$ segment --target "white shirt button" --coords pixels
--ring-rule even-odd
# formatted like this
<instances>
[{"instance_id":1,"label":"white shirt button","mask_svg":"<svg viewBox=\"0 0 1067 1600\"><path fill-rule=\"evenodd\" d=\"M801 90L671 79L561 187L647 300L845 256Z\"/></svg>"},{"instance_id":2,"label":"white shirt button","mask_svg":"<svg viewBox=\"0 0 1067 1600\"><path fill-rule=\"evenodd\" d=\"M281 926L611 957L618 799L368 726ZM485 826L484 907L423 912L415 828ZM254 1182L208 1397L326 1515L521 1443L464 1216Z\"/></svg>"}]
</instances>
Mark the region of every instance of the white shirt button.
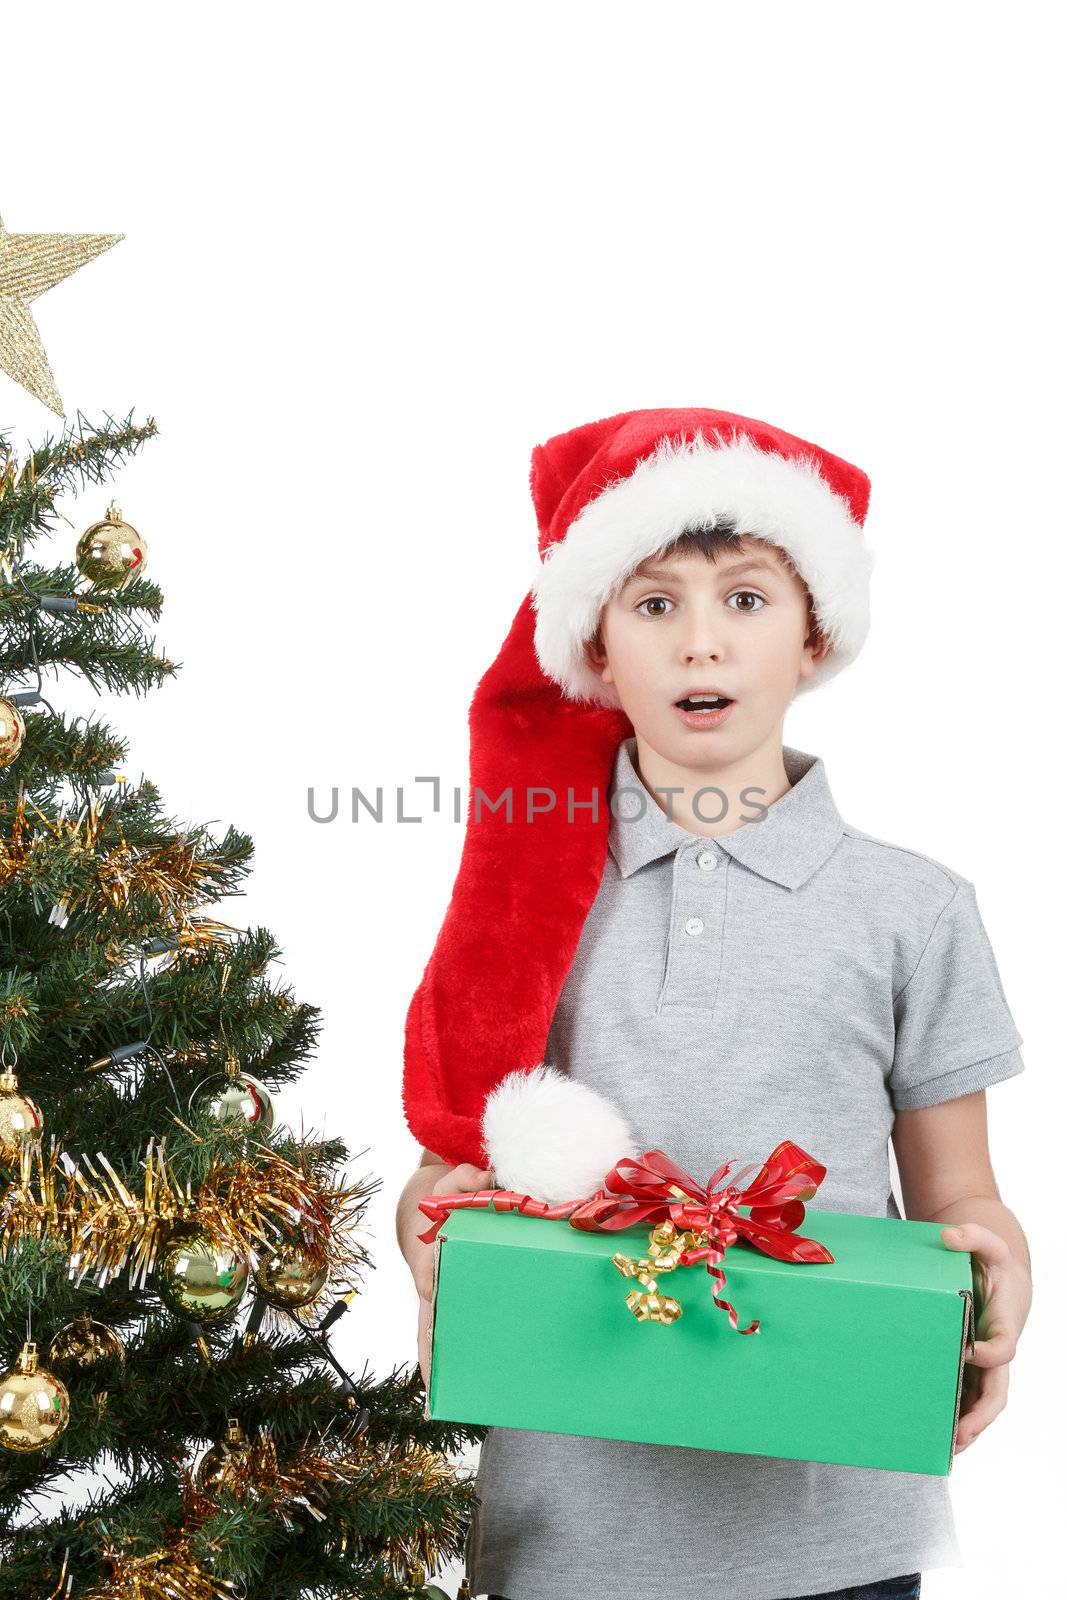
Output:
<instances>
[{"instance_id":1,"label":"white shirt button","mask_svg":"<svg viewBox=\"0 0 1067 1600\"><path fill-rule=\"evenodd\" d=\"M687 920L685 925L687 933L693 936L699 936L704 931L704 923L702 919L698 917L694 917Z\"/></svg>"},{"instance_id":2,"label":"white shirt button","mask_svg":"<svg viewBox=\"0 0 1067 1600\"><path fill-rule=\"evenodd\" d=\"M712 870L716 868L718 860L717 856L713 851L703 850L697 857L697 863L700 868L706 870Z\"/></svg>"}]
</instances>

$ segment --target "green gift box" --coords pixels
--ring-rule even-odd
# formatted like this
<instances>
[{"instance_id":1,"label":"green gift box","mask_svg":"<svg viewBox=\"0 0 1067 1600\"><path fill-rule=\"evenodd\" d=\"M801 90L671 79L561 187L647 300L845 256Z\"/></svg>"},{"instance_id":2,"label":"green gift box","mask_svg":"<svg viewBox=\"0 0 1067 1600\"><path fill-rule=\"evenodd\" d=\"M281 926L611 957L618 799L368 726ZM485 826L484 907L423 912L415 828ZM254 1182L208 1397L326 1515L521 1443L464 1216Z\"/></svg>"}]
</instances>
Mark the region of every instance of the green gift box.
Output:
<instances>
[{"instance_id":1,"label":"green gift box","mask_svg":"<svg viewBox=\"0 0 1067 1600\"><path fill-rule=\"evenodd\" d=\"M451 1210L435 1239L430 1376L424 1413L427 1418L941 1475L951 1472L965 1358L974 1339L970 1254L943 1246L940 1224L807 1210L802 1232L828 1247L832 1263L785 1263L739 1241L722 1258L727 1283L718 1296L736 1306L740 1329L758 1319L759 1331L742 1335L712 1299L713 1281L703 1263L679 1267L658 1279L659 1291L680 1301L683 1315L668 1325L638 1320L625 1300L633 1284L612 1262L617 1251L636 1260L648 1253L648 1222L609 1232L585 1232L562 1221L492 1208Z\"/></svg>"}]
</instances>

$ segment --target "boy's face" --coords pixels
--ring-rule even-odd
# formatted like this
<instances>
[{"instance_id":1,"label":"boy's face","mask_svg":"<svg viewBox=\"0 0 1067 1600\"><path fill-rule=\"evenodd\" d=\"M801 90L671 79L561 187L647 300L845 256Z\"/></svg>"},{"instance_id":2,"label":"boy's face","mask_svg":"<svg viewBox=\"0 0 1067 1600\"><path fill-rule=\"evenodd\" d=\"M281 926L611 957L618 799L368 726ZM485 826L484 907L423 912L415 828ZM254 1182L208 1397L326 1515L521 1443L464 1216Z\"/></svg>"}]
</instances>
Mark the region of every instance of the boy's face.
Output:
<instances>
[{"instance_id":1,"label":"boy's face","mask_svg":"<svg viewBox=\"0 0 1067 1600\"><path fill-rule=\"evenodd\" d=\"M635 731L666 760L699 768L737 759L780 730L799 680L810 675L829 647L815 632L807 587L768 543L744 538L737 549L724 552L714 563L698 550L679 551L643 562L615 598L601 610L599 651L594 640L586 644L587 657L605 683L613 684ZM732 701L725 712L684 711L676 702L699 689L720 692Z\"/></svg>"}]
</instances>

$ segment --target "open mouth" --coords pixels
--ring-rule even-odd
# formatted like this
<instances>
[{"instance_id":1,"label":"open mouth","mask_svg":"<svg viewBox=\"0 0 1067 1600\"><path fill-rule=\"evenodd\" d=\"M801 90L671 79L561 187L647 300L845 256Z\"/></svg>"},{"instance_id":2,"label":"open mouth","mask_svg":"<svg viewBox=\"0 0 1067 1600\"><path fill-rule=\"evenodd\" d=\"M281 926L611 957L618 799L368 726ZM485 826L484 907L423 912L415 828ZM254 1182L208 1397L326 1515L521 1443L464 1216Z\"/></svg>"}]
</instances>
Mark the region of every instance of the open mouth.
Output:
<instances>
[{"instance_id":1,"label":"open mouth","mask_svg":"<svg viewBox=\"0 0 1067 1600\"><path fill-rule=\"evenodd\" d=\"M735 702L727 697L719 696L698 696L700 697L684 698L675 702L680 709L688 713L709 712L720 710Z\"/></svg>"}]
</instances>

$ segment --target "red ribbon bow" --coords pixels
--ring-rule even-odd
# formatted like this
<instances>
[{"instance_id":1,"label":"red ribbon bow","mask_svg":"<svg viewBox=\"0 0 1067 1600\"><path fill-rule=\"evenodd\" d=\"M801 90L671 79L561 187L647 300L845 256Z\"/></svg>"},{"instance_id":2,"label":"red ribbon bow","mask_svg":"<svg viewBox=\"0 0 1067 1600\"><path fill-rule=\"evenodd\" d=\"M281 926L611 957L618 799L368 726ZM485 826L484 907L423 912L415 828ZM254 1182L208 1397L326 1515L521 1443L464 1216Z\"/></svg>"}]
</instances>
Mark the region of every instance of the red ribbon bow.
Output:
<instances>
[{"instance_id":1,"label":"red ribbon bow","mask_svg":"<svg viewBox=\"0 0 1067 1600\"><path fill-rule=\"evenodd\" d=\"M718 1297L726 1283L720 1264L728 1248L742 1238L775 1259L801 1264L828 1264L835 1259L823 1244L795 1233L805 1216L805 1201L811 1200L828 1169L791 1141L781 1141L745 1190L737 1185L754 1169L754 1162L737 1174L733 1183L721 1188L737 1158L726 1161L703 1186L657 1148L635 1158L623 1157L606 1176L604 1188L587 1198L551 1205L510 1190L480 1190L475 1193L426 1197L418 1205L434 1224L418 1238L431 1244L449 1210L473 1207L513 1210L550 1219L569 1219L572 1226L589 1231L615 1231L640 1223L658 1224L669 1219L680 1230L708 1234L708 1243L683 1250L678 1264L691 1265L703 1259L717 1287L712 1293L716 1306L728 1312L733 1329L745 1334L758 1331L759 1320L740 1330L734 1306ZM738 1206L750 1207L749 1216L741 1216Z\"/></svg>"},{"instance_id":2,"label":"red ribbon bow","mask_svg":"<svg viewBox=\"0 0 1067 1600\"><path fill-rule=\"evenodd\" d=\"M573 1226L598 1230L616 1230L641 1222L657 1224L669 1219L681 1230L708 1234L708 1243L683 1250L678 1263L686 1266L704 1260L716 1286L712 1293L716 1306L728 1312L733 1329L745 1334L759 1331L758 1320L739 1330L736 1309L720 1297L726 1282L720 1265L727 1249L742 1237L775 1259L797 1263L830 1263L835 1258L819 1241L797 1235L795 1230L805 1219L805 1202L813 1196L827 1169L791 1141L780 1142L746 1190L738 1185L753 1169L754 1163L741 1171L730 1185L719 1189L735 1161L724 1162L703 1187L659 1149L619 1161L605 1179L605 1189L577 1208L569 1217ZM751 1208L748 1217L739 1213L741 1204Z\"/></svg>"}]
</instances>

